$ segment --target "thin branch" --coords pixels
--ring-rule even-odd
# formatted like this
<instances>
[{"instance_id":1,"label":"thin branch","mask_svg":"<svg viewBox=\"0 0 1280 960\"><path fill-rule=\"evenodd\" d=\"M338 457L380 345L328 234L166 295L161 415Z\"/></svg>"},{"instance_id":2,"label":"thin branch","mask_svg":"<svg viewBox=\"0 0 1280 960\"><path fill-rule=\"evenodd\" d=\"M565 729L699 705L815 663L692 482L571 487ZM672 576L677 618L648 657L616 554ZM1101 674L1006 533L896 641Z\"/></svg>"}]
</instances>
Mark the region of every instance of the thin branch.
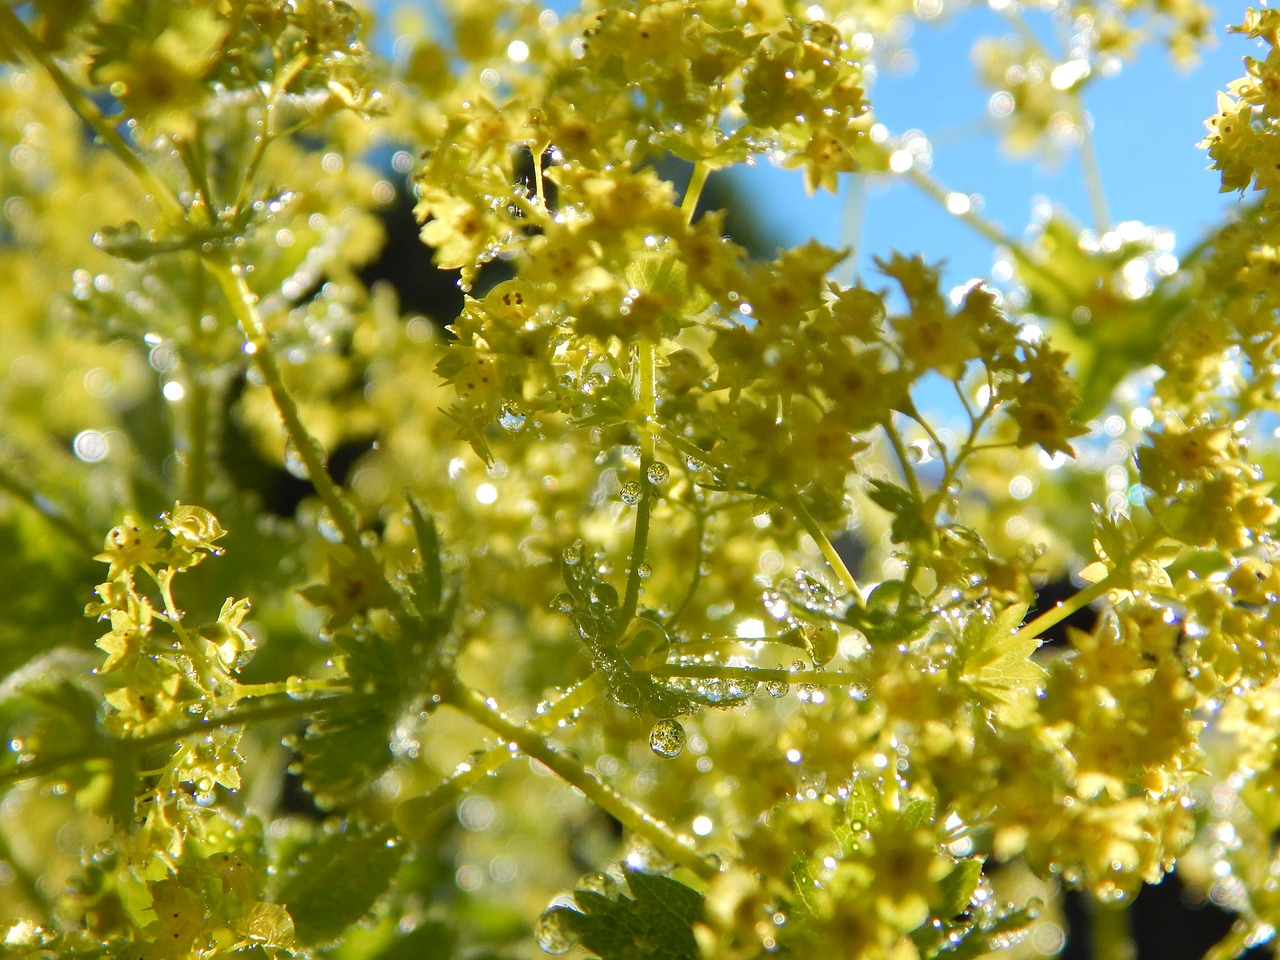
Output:
<instances>
[{"instance_id":1,"label":"thin branch","mask_svg":"<svg viewBox=\"0 0 1280 960\"><path fill-rule=\"evenodd\" d=\"M644 840L667 859L704 879L709 879L717 874L717 865L700 854L672 831L670 827L642 809L616 790L598 780L573 756L554 747L545 737L530 726L513 722L474 689L455 683L445 695L443 700L545 766L583 794L592 803L615 818L623 827Z\"/></svg>"}]
</instances>

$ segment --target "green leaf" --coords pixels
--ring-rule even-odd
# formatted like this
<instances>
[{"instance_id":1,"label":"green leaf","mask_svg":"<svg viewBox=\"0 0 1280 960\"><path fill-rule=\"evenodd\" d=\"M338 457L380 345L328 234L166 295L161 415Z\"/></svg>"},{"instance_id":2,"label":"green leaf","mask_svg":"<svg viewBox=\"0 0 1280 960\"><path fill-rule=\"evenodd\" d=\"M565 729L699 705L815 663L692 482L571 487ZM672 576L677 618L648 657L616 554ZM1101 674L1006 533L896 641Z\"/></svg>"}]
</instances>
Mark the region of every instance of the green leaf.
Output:
<instances>
[{"instance_id":1,"label":"green leaf","mask_svg":"<svg viewBox=\"0 0 1280 960\"><path fill-rule=\"evenodd\" d=\"M604 960L698 960L699 952L692 930L693 924L702 916L703 895L667 876L644 873L626 868L626 880L632 896L606 897L590 891L575 892L575 901L580 910L564 909L566 926L589 951Z\"/></svg>"},{"instance_id":2,"label":"green leaf","mask_svg":"<svg viewBox=\"0 0 1280 960\"><path fill-rule=\"evenodd\" d=\"M866 777L857 776L849 783L846 810L850 823L860 823L863 829L871 829L879 824L881 816L881 806L878 792L875 787Z\"/></svg>"},{"instance_id":3,"label":"green leaf","mask_svg":"<svg viewBox=\"0 0 1280 960\"><path fill-rule=\"evenodd\" d=\"M952 918L964 912L968 907L981 878L984 858L980 857L973 857L958 861L953 868L939 883L942 897L937 916L943 918Z\"/></svg>"},{"instance_id":4,"label":"green leaf","mask_svg":"<svg viewBox=\"0 0 1280 960\"><path fill-rule=\"evenodd\" d=\"M387 768L392 759L389 743L393 726L404 701L406 685L415 682L396 657L396 651L385 638L370 632L357 636L339 635L335 642L342 650L341 663L355 692L329 702L318 701L316 714L307 728L300 749L304 784L313 792L320 807L330 807L353 799Z\"/></svg>"},{"instance_id":5,"label":"green leaf","mask_svg":"<svg viewBox=\"0 0 1280 960\"><path fill-rule=\"evenodd\" d=\"M408 502L418 545L419 567L408 575L416 610L425 622L433 619L441 608L443 597L443 577L439 535L434 520L430 514L424 511L417 499L409 498Z\"/></svg>"},{"instance_id":6,"label":"green leaf","mask_svg":"<svg viewBox=\"0 0 1280 960\"><path fill-rule=\"evenodd\" d=\"M998 950L1007 950L1035 919L1039 914L1039 901L1032 901L1028 906L1001 914L997 918L956 930L961 938L959 943L954 945L944 938L945 946L929 956L947 960L970 960Z\"/></svg>"},{"instance_id":7,"label":"green leaf","mask_svg":"<svg viewBox=\"0 0 1280 960\"><path fill-rule=\"evenodd\" d=\"M392 720L381 703L361 699L341 702L318 715L307 728L300 750L303 782L314 795L319 806L329 808L354 798L388 767L392 760L389 742Z\"/></svg>"},{"instance_id":8,"label":"green leaf","mask_svg":"<svg viewBox=\"0 0 1280 960\"><path fill-rule=\"evenodd\" d=\"M324 834L313 844L303 849L289 866L276 898L285 904L293 920L296 939L300 946L315 946L336 940L345 930L368 912L388 888L401 862L401 850L392 842L394 835L390 828L368 833L349 821L342 830Z\"/></svg>"},{"instance_id":9,"label":"green leaf","mask_svg":"<svg viewBox=\"0 0 1280 960\"><path fill-rule=\"evenodd\" d=\"M891 540L897 544L929 539L934 527L921 514L921 505L908 490L890 482L873 478L868 481L868 498L894 516L890 531Z\"/></svg>"},{"instance_id":10,"label":"green leaf","mask_svg":"<svg viewBox=\"0 0 1280 960\"><path fill-rule=\"evenodd\" d=\"M915 828L928 828L932 826L935 812L935 802L931 799L917 799L908 802L901 810L902 819Z\"/></svg>"},{"instance_id":11,"label":"green leaf","mask_svg":"<svg viewBox=\"0 0 1280 960\"><path fill-rule=\"evenodd\" d=\"M975 618L965 626L961 646L961 682L975 692L981 702L988 706L1001 704L1012 705L1028 695L1034 695L1042 686L1047 672L1030 658L1041 642L1034 636L1019 636L1017 629L1025 616L1027 605L1021 604L1008 607L989 622Z\"/></svg>"}]
</instances>

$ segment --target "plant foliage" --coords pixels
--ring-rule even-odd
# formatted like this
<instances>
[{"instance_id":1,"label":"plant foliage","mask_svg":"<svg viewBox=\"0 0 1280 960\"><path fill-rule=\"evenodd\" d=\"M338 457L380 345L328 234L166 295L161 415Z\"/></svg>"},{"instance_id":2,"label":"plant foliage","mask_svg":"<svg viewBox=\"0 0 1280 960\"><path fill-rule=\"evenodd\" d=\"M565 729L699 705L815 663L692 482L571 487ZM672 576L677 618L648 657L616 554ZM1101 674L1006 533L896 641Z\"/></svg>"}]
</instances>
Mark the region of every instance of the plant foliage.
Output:
<instances>
[{"instance_id":1,"label":"plant foliage","mask_svg":"<svg viewBox=\"0 0 1280 960\"><path fill-rule=\"evenodd\" d=\"M1115 910L1170 871L1237 917L1213 957L1233 957L1274 935L1280 818L1280 566L1274 546L1280 237L1280 12L1249 9L1237 29L1264 50L1219 97L1201 146L1245 207L1178 260L1168 233L1135 223L1079 225L1061 210L1010 237L929 176L917 134L891 132L875 115L875 75L904 18L936 15L925 2L629 0L546 10L531 0L453 1L393 11L394 56L377 55L371 12L338 0L0 0L0 288L6 308L0 328L0 722L0 903L6 957L522 957L574 951L608 960L848 956L868 960L944 960L1060 949L1064 890ZM728 209L703 209L710 176L762 161L793 169L812 193L853 177L909 180L1005 253L1005 277L945 289L941 265L891 250L852 285L831 278L846 253L813 241L764 258L728 237ZM1062 0L1050 12L1066 41L1043 42L1039 11L1001 3L1012 33L974 48L978 72L1003 104L1003 145L1014 154L1055 155L1088 139L1087 94L1144 42L1188 60L1208 37L1209 11L1196 0L1095 5ZM425 317L367 270L384 246L385 210L410 189L425 245L392 251L451 272ZM1036 599L1053 583L1069 590L1056 606Z\"/></svg>"}]
</instances>

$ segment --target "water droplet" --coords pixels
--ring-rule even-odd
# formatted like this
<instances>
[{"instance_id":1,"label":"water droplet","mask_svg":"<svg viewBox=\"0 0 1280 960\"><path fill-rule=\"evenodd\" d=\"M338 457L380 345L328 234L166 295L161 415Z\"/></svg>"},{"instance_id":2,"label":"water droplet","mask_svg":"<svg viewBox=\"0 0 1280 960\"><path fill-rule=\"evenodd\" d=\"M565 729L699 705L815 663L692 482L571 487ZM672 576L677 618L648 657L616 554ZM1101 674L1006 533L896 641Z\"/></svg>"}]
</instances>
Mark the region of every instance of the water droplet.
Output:
<instances>
[{"instance_id":1,"label":"water droplet","mask_svg":"<svg viewBox=\"0 0 1280 960\"><path fill-rule=\"evenodd\" d=\"M642 499L643 493L641 485L635 481L628 481L621 486L620 495L622 501L630 505L635 505Z\"/></svg>"},{"instance_id":2,"label":"water droplet","mask_svg":"<svg viewBox=\"0 0 1280 960\"><path fill-rule=\"evenodd\" d=\"M790 689L790 685L784 681L775 680L766 682L766 690L771 697L780 698L787 695Z\"/></svg>"},{"instance_id":3,"label":"water droplet","mask_svg":"<svg viewBox=\"0 0 1280 960\"><path fill-rule=\"evenodd\" d=\"M620 706L629 709L639 706L642 696L639 686L632 682L624 681L611 686L611 696Z\"/></svg>"},{"instance_id":4,"label":"water droplet","mask_svg":"<svg viewBox=\"0 0 1280 960\"><path fill-rule=\"evenodd\" d=\"M592 871L583 875L576 884L575 889L579 891L594 893L606 897L613 897L618 891L618 882L606 873L598 871Z\"/></svg>"},{"instance_id":5,"label":"water droplet","mask_svg":"<svg viewBox=\"0 0 1280 960\"><path fill-rule=\"evenodd\" d=\"M526 416L518 412L509 405L504 405L498 417L499 425L508 432L513 433L518 433L524 429L526 422Z\"/></svg>"},{"instance_id":6,"label":"water droplet","mask_svg":"<svg viewBox=\"0 0 1280 960\"><path fill-rule=\"evenodd\" d=\"M554 597L550 604L551 608L563 613L569 613L573 608L573 598L568 592L561 592Z\"/></svg>"},{"instance_id":7,"label":"water droplet","mask_svg":"<svg viewBox=\"0 0 1280 960\"><path fill-rule=\"evenodd\" d=\"M566 547L562 555L563 562L567 565L572 566L577 566L582 560L584 545L582 541L578 540Z\"/></svg>"},{"instance_id":8,"label":"water droplet","mask_svg":"<svg viewBox=\"0 0 1280 960\"><path fill-rule=\"evenodd\" d=\"M669 477L669 469L666 464L660 461L655 461L648 466L647 471L647 476L651 484L657 485L665 483Z\"/></svg>"},{"instance_id":9,"label":"water droplet","mask_svg":"<svg viewBox=\"0 0 1280 960\"><path fill-rule=\"evenodd\" d=\"M289 677L285 682L285 691L287 696L291 699L301 701L309 698L311 694L307 687L306 680L300 676L295 675Z\"/></svg>"},{"instance_id":10,"label":"water droplet","mask_svg":"<svg viewBox=\"0 0 1280 960\"><path fill-rule=\"evenodd\" d=\"M638 567L636 572L640 579L648 579L653 574L653 569L651 565L647 563L641 563Z\"/></svg>"},{"instance_id":11,"label":"water droplet","mask_svg":"<svg viewBox=\"0 0 1280 960\"><path fill-rule=\"evenodd\" d=\"M705 464L697 458L690 456L686 456L685 461L685 467L692 473L696 473L705 469Z\"/></svg>"},{"instance_id":12,"label":"water droplet","mask_svg":"<svg viewBox=\"0 0 1280 960\"><path fill-rule=\"evenodd\" d=\"M330 514L327 507L322 507L318 512L316 520L316 527L319 534L327 541L334 544L341 543L343 538L341 530Z\"/></svg>"},{"instance_id":13,"label":"water droplet","mask_svg":"<svg viewBox=\"0 0 1280 960\"><path fill-rule=\"evenodd\" d=\"M541 915L535 927L535 938L541 950L547 954L560 955L567 953L576 945L577 939L571 928L571 911L564 907L552 907Z\"/></svg>"},{"instance_id":14,"label":"water droplet","mask_svg":"<svg viewBox=\"0 0 1280 960\"><path fill-rule=\"evenodd\" d=\"M658 721L651 730L650 737L650 746L655 754L669 759L679 756L685 748L687 743L687 735L682 725L674 719L664 719Z\"/></svg>"}]
</instances>

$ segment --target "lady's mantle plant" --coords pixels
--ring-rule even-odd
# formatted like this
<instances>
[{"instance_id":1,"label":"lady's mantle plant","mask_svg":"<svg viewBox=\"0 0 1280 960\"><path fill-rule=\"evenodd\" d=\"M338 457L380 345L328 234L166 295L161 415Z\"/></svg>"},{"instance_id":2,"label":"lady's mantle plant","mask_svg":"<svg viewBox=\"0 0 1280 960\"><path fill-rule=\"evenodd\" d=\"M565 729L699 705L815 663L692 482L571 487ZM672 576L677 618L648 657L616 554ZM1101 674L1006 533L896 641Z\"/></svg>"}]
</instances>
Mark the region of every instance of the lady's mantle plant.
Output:
<instances>
[{"instance_id":1,"label":"lady's mantle plant","mask_svg":"<svg viewBox=\"0 0 1280 960\"><path fill-rule=\"evenodd\" d=\"M67 1L0 4L0 120L8 161L0 170L2 581L0 879L7 955L22 957L515 957L575 950L611 960L841 956L903 960L1061 947L1060 890L1092 896L1099 944L1122 954L1119 906L1170 870L1239 917L1212 955L1229 958L1274 935L1280 688L1273 446L1277 388L1279 13L1248 10L1240 28L1266 51L1219 98L1203 147L1249 207L1177 263L1162 232L1131 224L1083 229L1058 212L1016 240L961 204L951 210L1005 252L1012 279L945 290L938 265L894 252L852 287L829 279L845 253L812 243L761 260L725 237L725 211L698 208L709 175L755 161L796 168L809 190L834 190L841 176L900 176L945 202L919 148L877 122L870 93L878 51L922 5L633 0L559 14L527 2L456 3L394 13L395 59L369 53L368 16L337 0ZM1208 34L1208 10L1188 2L1053 6L1064 49L1037 41L1037 13L1002 3L1014 35L978 47L979 69L1011 105L1004 129L1012 150L1089 149L1084 97L1109 65L1152 35L1186 58ZM396 198L384 161L411 177L424 239L467 292L461 310L403 316L392 289L360 280L383 241L376 213ZM956 415L930 415L921 396L944 382ZM1032 608L1048 582L1072 583L1068 600Z\"/></svg>"}]
</instances>

